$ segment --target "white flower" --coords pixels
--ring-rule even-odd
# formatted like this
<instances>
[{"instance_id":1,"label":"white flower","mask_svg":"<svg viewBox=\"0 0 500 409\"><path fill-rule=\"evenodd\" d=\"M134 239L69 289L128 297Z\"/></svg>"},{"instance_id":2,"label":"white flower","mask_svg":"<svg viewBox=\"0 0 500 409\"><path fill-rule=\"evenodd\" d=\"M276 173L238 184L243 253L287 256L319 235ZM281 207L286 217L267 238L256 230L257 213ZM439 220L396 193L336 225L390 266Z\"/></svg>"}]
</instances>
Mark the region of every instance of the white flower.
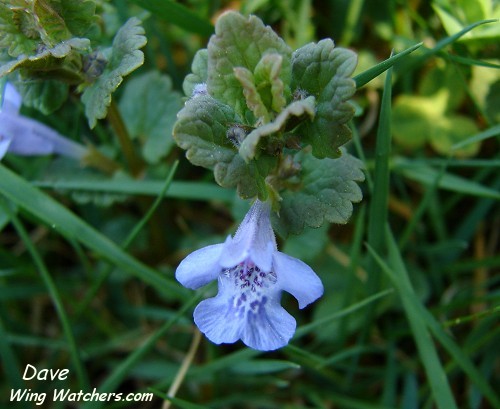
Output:
<instances>
[{"instance_id":1,"label":"white flower","mask_svg":"<svg viewBox=\"0 0 500 409\"><path fill-rule=\"evenodd\" d=\"M35 120L19 114L22 101L21 97L15 88L11 84L7 82L4 87L0 112L0 160L8 151L15 154L28 156L35 155L45 155L55 153L71 157L76 159L80 159L85 155L87 151L85 147L61 135L51 128Z\"/></svg>"},{"instance_id":2,"label":"white flower","mask_svg":"<svg viewBox=\"0 0 500 409\"><path fill-rule=\"evenodd\" d=\"M285 346L294 334L296 327L296 320L280 305L281 291L287 291L299 301L299 308L303 308L317 299L323 294L323 286L319 278L309 266L301 261L278 251L270 220L270 205L257 200L245 217L233 238L229 237L224 243L208 246L190 254L181 262L176 271L176 279L187 288L196 289L217 278L219 287L218 296L202 301L194 310L194 320L199 329L214 343L233 343L240 339L249 347L260 350L272 350Z\"/></svg>"}]
</instances>

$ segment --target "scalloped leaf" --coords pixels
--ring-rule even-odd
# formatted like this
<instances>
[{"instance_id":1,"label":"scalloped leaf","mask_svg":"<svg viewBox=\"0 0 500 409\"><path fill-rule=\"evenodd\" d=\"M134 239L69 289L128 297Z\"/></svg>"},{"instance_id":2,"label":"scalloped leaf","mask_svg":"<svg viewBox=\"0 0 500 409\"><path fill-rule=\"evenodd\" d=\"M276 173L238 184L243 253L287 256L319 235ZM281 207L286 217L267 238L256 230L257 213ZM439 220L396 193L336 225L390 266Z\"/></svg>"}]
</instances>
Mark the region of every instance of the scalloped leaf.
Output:
<instances>
[{"instance_id":1,"label":"scalloped leaf","mask_svg":"<svg viewBox=\"0 0 500 409\"><path fill-rule=\"evenodd\" d=\"M362 201L362 192L357 183L364 181L363 163L358 159L347 153L345 149L341 148L341 156L335 159L327 158L321 160L316 158L310 153L302 151L296 155L296 160L301 163L300 184L294 189L286 190L281 193L282 199L279 215L275 217L273 224L280 235L286 237L289 233L296 234L301 233L305 227L318 228L326 222L345 224L351 216L353 209L353 204Z\"/></svg>"},{"instance_id":2,"label":"scalloped leaf","mask_svg":"<svg viewBox=\"0 0 500 409\"><path fill-rule=\"evenodd\" d=\"M194 90L197 85L207 82L208 72L208 49L200 49L195 55L192 63L191 68L192 73L188 74L185 78L183 84L183 89L184 93L188 96L192 96Z\"/></svg>"},{"instance_id":3,"label":"scalloped leaf","mask_svg":"<svg viewBox=\"0 0 500 409\"><path fill-rule=\"evenodd\" d=\"M3 34L0 40L0 46L7 48L10 57L31 56L42 48L51 48L72 38L86 36L91 27L96 27L95 3L91 1L69 0L62 2L55 0L34 0L29 2L22 0L11 0L7 6L3 1L0 5L0 30Z\"/></svg>"},{"instance_id":4,"label":"scalloped leaf","mask_svg":"<svg viewBox=\"0 0 500 409\"><path fill-rule=\"evenodd\" d=\"M63 62L63 58L68 56L75 50L83 51L90 48L90 40L83 38L73 38L57 44L51 48L46 48L36 54L31 56L25 55L21 55L16 59L8 62L0 67L0 77L8 74L17 69L24 69L34 71L41 71L45 72L60 68Z\"/></svg>"},{"instance_id":5,"label":"scalloped leaf","mask_svg":"<svg viewBox=\"0 0 500 409\"><path fill-rule=\"evenodd\" d=\"M258 84L260 96L270 111L279 112L286 106L290 91L288 82L285 87L285 85L280 77L283 63L283 58L281 54L268 53L263 56L257 65L254 73L255 83Z\"/></svg>"},{"instance_id":6,"label":"scalloped leaf","mask_svg":"<svg viewBox=\"0 0 500 409\"><path fill-rule=\"evenodd\" d=\"M357 61L356 54L350 50L335 47L332 39L327 39L305 45L294 52L292 58L292 89L298 92L316 96L317 109L314 121L301 124L296 132L304 142L311 145L313 155L319 158L336 158L339 154L339 147L346 143L351 137L351 132L346 123L354 116L354 108L348 101L353 95L356 89L355 81L350 77L354 71Z\"/></svg>"},{"instance_id":7,"label":"scalloped leaf","mask_svg":"<svg viewBox=\"0 0 500 409\"><path fill-rule=\"evenodd\" d=\"M25 35L21 29L22 20L16 19L16 15L9 5L0 2L0 31L2 34L0 37L0 48L5 49L11 57L16 57L23 54L29 55L34 53L40 40L34 36L29 37Z\"/></svg>"},{"instance_id":8,"label":"scalloped leaf","mask_svg":"<svg viewBox=\"0 0 500 409\"><path fill-rule=\"evenodd\" d=\"M74 36L83 37L90 37L95 32L99 32L98 24L99 18L96 14L96 5L95 1L87 0L65 0L64 2L56 1L51 1L52 6L63 19L68 29Z\"/></svg>"},{"instance_id":9,"label":"scalloped leaf","mask_svg":"<svg viewBox=\"0 0 500 409\"><path fill-rule=\"evenodd\" d=\"M22 97L23 105L34 108L42 112L43 114L48 115L60 108L67 99L69 91L69 86L59 81L53 80L41 80L37 81L23 81L15 82L15 85Z\"/></svg>"},{"instance_id":10,"label":"scalloped leaf","mask_svg":"<svg viewBox=\"0 0 500 409\"><path fill-rule=\"evenodd\" d=\"M247 113L251 113L248 109L241 85L234 73L234 68L242 67L253 73L262 57L266 54L280 54L283 58L279 79L285 84L290 84L291 72L290 60L291 56L291 50L281 38L269 27L264 25L262 21L256 16L245 17L236 12L227 12L218 19L215 28L215 34L211 38L208 45L208 76L207 81L208 93L220 101L232 107L243 118L247 118Z\"/></svg>"},{"instance_id":11,"label":"scalloped leaf","mask_svg":"<svg viewBox=\"0 0 500 409\"><path fill-rule=\"evenodd\" d=\"M185 106L179 113L173 132L174 139L181 148L186 150L186 158L195 165L201 166L209 169L213 169L216 182L224 187L237 187L239 195L244 198L248 198L256 196L265 197L266 189L264 180L270 167L274 165L274 159L261 160L258 165L254 162L247 165L239 154L232 142L227 138L227 132L233 126L242 122L241 120L231 107L220 102L208 95L201 95L192 98L186 102Z\"/></svg>"},{"instance_id":12,"label":"scalloped leaf","mask_svg":"<svg viewBox=\"0 0 500 409\"><path fill-rule=\"evenodd\" d=\"M126 126L132 137L140 138L142 142L143 157L150 163L156 163L169 152L174 142L171 136L177 113L182 108L181 95L172 89L172 82L170 78L156 71L152 71L130 79L126 84L120 102L119 107Z\"/></svg>"},{"instance_id":13,"label":"scalloped leaf","mask_svg":"<svg viewBox=\"0 0 500 409\"><path fill-rule=\"evenodd\" d=\"M257 128L250 132L242 142L238 152L247 163L256 156L256 150L261 138L275 134L284 130L288 120L292 117L301 118L307 117L312 120L315 115L315 98L311 96L303 100L293 102L282 111L280 113L273 122L268 123Z\"/></svg>"},{"instance_id":14,"label":"scalloped leaf","mask_svg":"<svg viewBox=\"0 0 500 409\"><path fill-rule=\"evenodd\" d=\"M89 124L91 128L95 127L98 119L102 119L106 116L108 107L111 102L111 95L119 86L122 82L124 77L142 65L144 60L144 53L140 50L146 43L145 32L138 18L133 17L128 20L118 31L113 41L110 60L103 72L96 81L87 87L83 93L81 99L85 106L85 111Z\"/></svg>"},{"instance_id":15,"label":"scalloped leaf","mask_svg":"<svg viewBox=\"0 0 500 409\"><path fill-rule=\"evenodd\" d=\"M247 106L253 114L256 119L257 124L270 122L270 115L266 106L263 101L255 83L255 79L252 72L243 67L235 67L233 70L235 76L240 83L243 89L243 93Z\"/></svg>"}]
</instances>

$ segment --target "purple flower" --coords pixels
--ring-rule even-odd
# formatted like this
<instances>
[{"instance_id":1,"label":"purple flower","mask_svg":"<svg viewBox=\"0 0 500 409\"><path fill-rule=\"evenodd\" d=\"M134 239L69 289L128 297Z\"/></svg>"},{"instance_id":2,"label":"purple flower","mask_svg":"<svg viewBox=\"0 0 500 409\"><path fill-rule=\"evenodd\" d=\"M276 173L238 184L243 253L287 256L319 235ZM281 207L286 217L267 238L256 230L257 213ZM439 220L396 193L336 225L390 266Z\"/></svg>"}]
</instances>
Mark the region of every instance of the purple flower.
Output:
<instances>
[{"instance_id":1,"label":"purple flower","mask_svg":"<svg viewBox=\"0 0 500 409\"><path fill-rule=\"evenodd\" d=\"M7 82L4 87L0 112L0 160L8 151L15 154L28 156L35 155L45 155L55 153L71 157L79 160L85 155L87 151L85 147L61 135L51 128L35 120L19 114L22 101L21 97L17 91L11 84Z\"/></svg>"},{"instance_id":2,"label":"purple flower","mask_svg":"<svg viewBox=\"0 0 500 409\"><path fill-rule=\"evenodd\" d=\"M203 301L194 310L194 320L199 329L214 343L233 343L240 339L249 347L259 350L273 350L285 346L294 334L296 327L296 321L280 304L281 291L287 291L298 300L299 308L303 308L317 299L323 294L323 286L319 278L310 267L301 261L278 251L270 220L270 205L257 200L248 212L233 238L229 236L225 242L205 247L190 254L181 262L176 271L176 279L187 288L196 289L217 278L219 287L217 296Z\"/></svg>"}]
</instances>

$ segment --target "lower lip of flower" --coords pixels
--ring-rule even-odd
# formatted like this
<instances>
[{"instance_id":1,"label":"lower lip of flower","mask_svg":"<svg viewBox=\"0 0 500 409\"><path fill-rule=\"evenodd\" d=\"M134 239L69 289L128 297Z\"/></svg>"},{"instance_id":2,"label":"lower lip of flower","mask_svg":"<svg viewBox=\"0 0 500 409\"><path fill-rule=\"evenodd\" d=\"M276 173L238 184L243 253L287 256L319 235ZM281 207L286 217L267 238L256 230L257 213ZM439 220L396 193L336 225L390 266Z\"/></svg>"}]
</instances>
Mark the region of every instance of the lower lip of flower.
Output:
<instances>
[{"instance_id":1,"label":"lower lip of flower","mask_svg":"<svg viewBox=\"0 0 500 409\"><path fill-rule=\"evenodd\" d=\"M231 268L226 269L222 272L222 276L232 288L235 294L232 298L232 309L236 317L242 317L246 312L251 313L258 314L261 308L263 308L269 298L266 295L270 288L276 284L277 280L276 274L272 271L267 272L263 271L250 260L246 260Z\"/></svg>"}]
</instances>

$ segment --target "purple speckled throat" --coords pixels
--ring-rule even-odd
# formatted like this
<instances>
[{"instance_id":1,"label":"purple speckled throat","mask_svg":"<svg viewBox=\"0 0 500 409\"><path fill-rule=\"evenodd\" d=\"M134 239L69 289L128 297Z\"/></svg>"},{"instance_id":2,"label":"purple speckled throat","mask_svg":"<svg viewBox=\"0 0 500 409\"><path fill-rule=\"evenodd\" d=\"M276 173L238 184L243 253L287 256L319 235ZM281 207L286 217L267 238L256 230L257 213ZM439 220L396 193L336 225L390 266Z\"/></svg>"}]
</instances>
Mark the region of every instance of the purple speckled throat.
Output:
<instances>
[{"instance_id":1,"label":"purple speckled throat","mask_svg":"<svg viewBox=\"0 0 500 409\"><path fill-rule=\"evenodd\" d=\"M268 272L263 271L250 260L246 260L233 268L225 269L222 273L222 277L228 281L228 285L234 286L234 290L238 295L231 299L232 307L231 309L237 317L243 317L245 312L257 314L261 308L266 304L268 298L266 295L270 288L276 284L277 280L276 274L272 271Z\"/></svg>"}]
</instances>

